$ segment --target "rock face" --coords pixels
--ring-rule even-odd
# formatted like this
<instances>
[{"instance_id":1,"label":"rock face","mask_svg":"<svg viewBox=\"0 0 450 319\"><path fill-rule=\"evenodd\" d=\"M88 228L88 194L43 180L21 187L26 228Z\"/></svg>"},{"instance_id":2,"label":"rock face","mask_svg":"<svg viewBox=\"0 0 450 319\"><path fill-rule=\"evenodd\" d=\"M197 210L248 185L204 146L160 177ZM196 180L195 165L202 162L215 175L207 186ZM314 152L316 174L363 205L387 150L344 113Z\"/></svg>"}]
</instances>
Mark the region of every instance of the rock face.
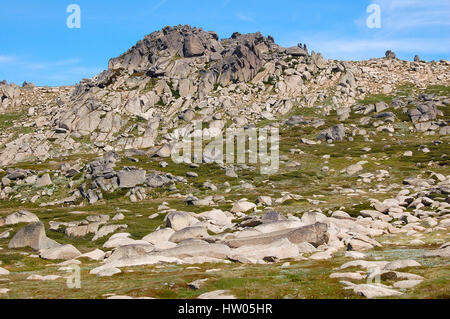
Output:
<instances>
[{"instance_id":1,"label":"rock face","mask_svg":"<svg viewBox=\"0 0 450 319\"><path fill-rule=\"evenodd\" d=\"M17 248L30 247L37 251L38 250L59 247L60 245L51 239L46 236L44 225L40 222L36 222L28 225L17 232L8 244L8 248Z\"/></svg>"},{"instance_id":2,"label":"rock face","mask_svg":"<svg viewBox=\"0 0 450 319\"><path fill-rule=\"evenodd\" d=\"M124 124L121 117L110 112L104 117L102 105L89 106L89 99L99 90L105 90L118 85L127 85L137 81L142 84L138 90L126 95L118 94L111 95L108 103L111 108L119 108L123 103L125 112L134 116L139 116L147 120L154 119L142 136L131 141L132 147L152 147L157 134L156 130L164 114L157 115L154 107L159 103L167 103L167 99L161 99L161 93L167 93L172 98L192 96L204 98L217 86L225 86L239 82L247 82L253 79L264 64L263 54L276 46L271 39L266 38L259 33L243 35L235 34L227 42L219 41L217 34L188 26L166 27L147 36L121 56L110 60L108 69L92 80L84 81L75 89L68 109L60 113L57 121L60 129L77 133L86 136L100 130L93 137L104 142ZM208 64L208 68L203 70L193 67L193 61ZM80 118L76 116L80 111L84 115ZM139 94L143 89L146 94Z\"/></svg>"}]
</instances>

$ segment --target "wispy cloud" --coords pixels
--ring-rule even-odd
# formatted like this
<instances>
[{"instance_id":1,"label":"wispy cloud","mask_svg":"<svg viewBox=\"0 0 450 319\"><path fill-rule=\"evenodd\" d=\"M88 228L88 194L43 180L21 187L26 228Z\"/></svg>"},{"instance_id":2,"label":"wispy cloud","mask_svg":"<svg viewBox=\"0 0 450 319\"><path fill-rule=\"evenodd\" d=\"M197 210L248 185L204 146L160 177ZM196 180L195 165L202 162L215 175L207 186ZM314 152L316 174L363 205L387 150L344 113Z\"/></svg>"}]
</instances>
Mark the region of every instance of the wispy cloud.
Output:
<instances>
[{"instance_id":1,"label":"wispy cloud","mask_svg":"<svg viewBox=\"0 0 450 319\"><path fill-rule=\"evenodd\" d=\"M426 54L440 54L444 55L450 53L450 37L442 39L406 38L382 39L351 39L311 38L305 39L311 49L317 49L327 57L348 59L357 58L365 58L382 57L385 51L389 49L407 54L411 52Z\"/></svg>"},{"instance_id":2,"label":"wispy cloud","mask_svg":"<svg viewBox=\"0 0 450 319\"><path fill-rule=\"evenodd\" d=\"M99 67L87 67L81 66L79 67L75 67L68 69L68 73L74 74L77 75L89 76L90 77L94 76L104 71L104 69Z\"/></svg>"},{"instance_id":3,"label":"wispy cloud","mask_svg":"<svg viewBox=\"0 0 450 319\"><path fill-rule=\"evenodd\" d=\"M446 0L374 0L375 3L380 5L381 9L383 24L383 28L390 31L396 31L422 28L428 26L450 26L450 1Z\"/></svg>"},{"instance_id":4,"label":"wispy cloud","mask_svg":"<svg viewBox=\"0 0 450 319\"><path fill-rule=\"evenodd\" d=\"M290 38L296 41L285 41L284 45L294 45L298 42L306 42L309 48L323 53L326 58L358 60L384 56L385 51L389 49L395 51L400 58L411 59L416 53L421 56L448 59L450 54L450 1L446 0L372 0L366 2L380 5L381 11L381 29L369 29L366 24L368 13L363 9L354 21L355 29L341 33L336 30L329 30L316 33L311 31L292 34Z\"/></svg>"},{"instance_id":5,"label":"wispy cloud","mask_svg":"<svg viewBox=\"0 0 450 319\"><path fill-rule=\"evenodd\" d=\"M374 0L374 4L375 3L382 5L384 9L393 10L404 8L413 8L428 9L426 8L441 6L448 7L448 0Z\"/></svg>"},{"instance_id":6,"label":"wispy cloud","mask_svg":"<svg viewBox=\"0 0 450 319\"><path fill-rule=\"evenodd\" d=\"M256 20L249 16L245 14L241 13L236 13L236 17L240 20L245 22L256 23Z\"/></svg>"},{"instance_id":7,"label":"wispy cloud","mask_svg":"<svg viewBox=\"0 0 450 319\"><path fill-rule=\"evenodd\" d=\"M58 61L54 62L54 65L58 66L62 66L67 65L77 64L81 62L81 60L77 58L73 59L70 59Z\"/></svg>"},{"instance_id":8,"label":"wispy cloud","mask_svg":"<svg viewBox=\"0 0 450 319\"><path fill-rule=\"evenodd\" d=\"M0 63L10 63L14 61L15 59L15 57L14 56L0 55Z\"/></svg>"},{"instance_id":9,"label":"wispy cloud","mask_svg":"<svg viewBox=\"0 0 450 319\"><path fill-rule=\"evenodd\" d=\"M82 61L77 58L68 59L64 60L50 61L35 61L23 57L19 57L14 55L0 55L0 63L5 64L9 64L15 66L19 66L28 68L34 70L42 70L51 68L56 67L60 67L74 65L78 64Z\"/></svg>"},{"instance_id":10,"label":"wispy cloud","mask_svg":"<svg viewBox=\"0 0 450 319\"><path fill-rule=\"evenodd\" d=\"M69 83L73 81L73 84L77 82L82 78L90 78L98 74L103 71L103 68L94 66L88 66L83 64L80 58L73 58L51 61L36 61L23 57L12 55L0 55L0 62L3 70L9 69L14 71L22 76L24 80L31 81L37 77L43 80L64 82L65 83Z\"/></svg>"},{"instance_id":11,"label":"wispy cloud","mask_svg":"<svg viewBox=\"0 0 450 319\"><path fill-rule=\"evenodd\" d=\"M153 10L157 10L158 9L166 3L169 1L167 0L162 0L158 2L153 8Z\"/></svg>"}]
</instances>

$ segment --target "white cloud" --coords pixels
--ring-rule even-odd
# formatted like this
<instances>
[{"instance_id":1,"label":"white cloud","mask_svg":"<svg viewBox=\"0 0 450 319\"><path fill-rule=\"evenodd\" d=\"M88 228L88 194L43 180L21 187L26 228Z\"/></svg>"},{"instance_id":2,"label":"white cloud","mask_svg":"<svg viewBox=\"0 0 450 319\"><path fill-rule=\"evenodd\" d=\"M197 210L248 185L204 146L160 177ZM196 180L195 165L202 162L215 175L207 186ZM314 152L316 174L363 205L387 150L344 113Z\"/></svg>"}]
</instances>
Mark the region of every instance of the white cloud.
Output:
<instances>
[{"instance_id":1,"label":"white cloud","mask_svg":"<svg viewBox=\"0 0 450 319\"><path fill-rule=\"evenodd\" d=\"M256 21L251 17L245 14L241 13L236 13L236 17L240 20L246 22L255 23Z\"/></svg>"},{"instance_id":2,"label":"white cloud","mask_svg":"<svg viewBox=\"0 0 450 319\"><path fill-rule=\"evenodd\" d=\"M77 58L47 62L43 62L39 61L38 62L26 59L21 57L9 56L0 56L0 63L10 63L10 64L26 68L33 70L39 70L50 69L56 67L60 67L74 65L78 64L82 61Z\"/></svg>"}]
</instances>

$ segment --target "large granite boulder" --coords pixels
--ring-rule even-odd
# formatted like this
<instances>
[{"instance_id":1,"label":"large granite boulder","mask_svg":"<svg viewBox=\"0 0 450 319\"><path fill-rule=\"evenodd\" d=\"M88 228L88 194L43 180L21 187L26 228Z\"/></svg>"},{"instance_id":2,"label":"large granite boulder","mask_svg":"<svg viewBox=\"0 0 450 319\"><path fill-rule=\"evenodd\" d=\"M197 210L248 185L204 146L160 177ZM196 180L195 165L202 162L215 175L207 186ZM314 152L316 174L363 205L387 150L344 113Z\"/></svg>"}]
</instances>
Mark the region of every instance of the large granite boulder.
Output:
<instances>
[{"instance_id":1,"label":"large granite boulder","mask_svg":"<svg viewBox=\"0 0 450 319\"><path fill-rule=\"evenodd\" d=\"M32 223L21 229L16 233L9 243L8 248L19 248L30 247L35 250L38 250L52 248L60 246L61 245L46 236L45 229L44 225L40 222Z\"/></svg>"}]
</instances>

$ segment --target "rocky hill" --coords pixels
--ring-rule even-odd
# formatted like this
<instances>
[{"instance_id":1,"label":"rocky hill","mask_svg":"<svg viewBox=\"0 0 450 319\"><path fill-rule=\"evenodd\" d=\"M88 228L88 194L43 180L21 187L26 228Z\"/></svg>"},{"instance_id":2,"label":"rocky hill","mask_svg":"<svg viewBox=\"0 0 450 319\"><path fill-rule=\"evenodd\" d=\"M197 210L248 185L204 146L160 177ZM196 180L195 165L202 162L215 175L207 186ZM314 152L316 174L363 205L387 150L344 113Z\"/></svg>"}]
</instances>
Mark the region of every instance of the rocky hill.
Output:
<instances>
[{"instance_id":1,"label":"rocky hill","mask_svg":"<svg viewBox=\"0 0 450 319\"><path fill-rule=\"evenodd\" d=\"M62 279L49 260L67 260L59 266L83 263L83 282L89 282L81 297L109 297L100 294L98 276L111 276L124 271L116 280L134 280L136 286L115 290L114 282L104 283L113 294L137 297L218 297L228 294L246 298L401 297L440 297L449 295L448 275L450 199L449 148L450 61L402 61L390 50L385 57L362 61L329 61L303 44L288 48L280 47L270 35L234 33L229 39L219 39L218 34L187 26L175 26L151 33L121 56L111 59L107 70L72 87L37 87L27 82L21 86L0 82L0 296L32 297L59 296L48 281ZM171 150L180 138L196 135L194 121L203 122L202 135L205 139L222 134L229 128L279 128L280 168L271 175L260 175L259 164L234 164L210 161L176 163L170 160ZM42 281L41 290L32 296L34 280ZM177 278L167 273L174 267ZM244 278L251 278L254 290ZM138 269L133 276L128 267ZM150 281L152 289L141 285Z\"/></svg>"},{"instance_id":2,"label":"rocky hill","mask_svg":"<svg viewBox=\"0 0 450 319\"><path fill-rule=\"evenodd\" d=\"M357 62L351 62L324 60L320 54L308 53L306 45L300 44L296 47L284 48L275 44L272 37L265 37L259 33L242 35L236 32L230 39L219 40L218 34L187 26L164 29L150 34L121 56L110 60L108 69L92 79L84 80L69 92L69 88L56 89L36 88L21 88L5 85L1 86L2 98L2 108L7 110L31 99L37 104L45 103L45 109L39 110L34 107L29 116L38 115L28 126L35 128L35 134L26 135L17 140L6 140L7 146L0 156L0 164L6 165L28 158L39 157L44 158L77 152L86 146L92 152L133 149L146 149L171 142L178 132L187 131L193 119L209 123L210 127L224 128L228 120L232 120L232 126L246 126L287 114L294 108L321 107L324 113L337 112L342 118L350 114L358 100L363 100L367 95L380 93L389 94L402 84L410 84L423 89L431 85L446 85L449 81L449 65L447 61L435 63L409 62L388 58ZM25 140L30 149L19 149ZM91 141L86 145L77 143L79 139ZM54 101L53 93L60 94ZM31 90L37 94L31 94L25 90Z\"/></svg>"}]
</instances>

